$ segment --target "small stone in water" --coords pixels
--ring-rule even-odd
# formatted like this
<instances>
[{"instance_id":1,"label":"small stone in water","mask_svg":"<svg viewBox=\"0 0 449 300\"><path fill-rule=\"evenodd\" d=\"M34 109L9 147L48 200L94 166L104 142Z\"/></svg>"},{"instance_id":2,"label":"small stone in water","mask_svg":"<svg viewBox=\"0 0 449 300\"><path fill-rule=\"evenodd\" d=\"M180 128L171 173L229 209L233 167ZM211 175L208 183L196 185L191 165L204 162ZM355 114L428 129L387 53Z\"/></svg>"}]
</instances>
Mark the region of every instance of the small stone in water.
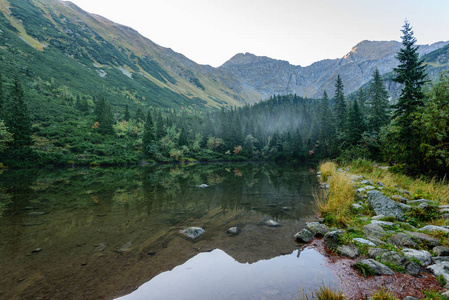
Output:
<instances>
[{"instance_id":1,"label":"small stone in water","mask_svg":"<svg viewBox=\"0 0 449 300\"><path fill-rule=\"evenodd\" d=\"M202 184L197 187L202 188L206 188L210 186L206 184Z\"/></svg>"},{"instance_id":2,"label":"small stone in water","mask_svg":"<svg viewBox=\"0 0 449 300\"><path fill-rule=\"evenodd\" d=\"M237 227L232 227L228 229L227 232L229 235L237 235L239 231Z\"/></svg>"},{"instance_id":3,"label":"small stone in water","mask_svg":"<svg viewBox=\"0 0 449 300\"><path fill-rule=\"evenodd\" d=\"M193 239L197 238L198 237L202 234L204 233L204 229L203 229L200 227L191 227L185 230L181 230L181 234L182 233Z\"/></svg>"},{"instance_id":4,"label":"small stone in water","mask_svg":"<svg viewBox=\"0 0 449 300\"><path fill-rule=\"evenodd\" d=\"M266 225L272 227L277 227L281 225L277 222L273 220L269 220L265 222Z\"/></svg>"},{"instance_id":5,"label":"small stone in water","mask_svg":"<svg viewBox=\"0 0 449 300\"><path fill-rule=\"evenodd\" d=\"M32 253L38 253L42 251L42 248L37 248L33 250L32 249Z\"/></svg>"}]
</instances>

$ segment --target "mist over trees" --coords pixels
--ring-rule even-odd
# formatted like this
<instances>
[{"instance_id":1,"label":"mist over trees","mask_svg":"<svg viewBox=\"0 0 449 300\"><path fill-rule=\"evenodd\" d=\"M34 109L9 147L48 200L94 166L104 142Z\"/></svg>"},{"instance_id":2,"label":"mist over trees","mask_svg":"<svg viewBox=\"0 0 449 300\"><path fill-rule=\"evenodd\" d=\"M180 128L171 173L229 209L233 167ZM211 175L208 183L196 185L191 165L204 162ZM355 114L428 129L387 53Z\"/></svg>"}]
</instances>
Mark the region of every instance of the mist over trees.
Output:
<instances>
[{"instance_id":1,"label":"mist over trees","mask_svg":"<svg viewBox=\"0 0 449 300\"><path fill-rule=\"evenodd\" d=\"M403 84L402 93L396 104L391 107L388 93L379 70L374 70L370 85L349 96L345 96L343 79L338 75L335 84L335 92L331 99L325 91L321 99L310 99L292 95L275 95L264 101L255 104L238 107L205 110L186 107L178 110L169 109L134 107L132 111L127 104L122 107L112 106L107 98L101 95L84 96L58 91L59 98L43 98L33 84L22 85L18 77L4 79L0 76L0 164L11 166L25 166L53 164L67 165L80 164L102 165L133 164L142 161L153 162L189 161L262 160L305 161L327 159L353 160L361 157L390 163L395 169L414 174L445 175L449 169L449 138L447 130L449 122L449 76L442 73L440 80L425 90L426 72L423 63L418 57L418 50L411 26L407 21L403 28L403 47L398 54L399 65L395 70L394 81ZM46 101L28 101L32 97L50 100ZM23 153L26 159L20 159L17 153Z\"/></svg>"}]
</instances>

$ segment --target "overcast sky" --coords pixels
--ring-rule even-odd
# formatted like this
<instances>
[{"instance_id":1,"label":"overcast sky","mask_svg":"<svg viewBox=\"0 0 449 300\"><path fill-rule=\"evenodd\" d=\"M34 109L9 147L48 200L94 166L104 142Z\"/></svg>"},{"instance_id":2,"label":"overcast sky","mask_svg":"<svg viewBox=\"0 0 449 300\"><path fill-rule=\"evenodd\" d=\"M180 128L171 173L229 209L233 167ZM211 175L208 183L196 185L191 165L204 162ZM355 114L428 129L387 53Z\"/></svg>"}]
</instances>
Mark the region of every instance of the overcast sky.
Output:
<instances>
[{"instance_id":1,"label":"overcast sky","mask_svg":"<svg viewBox=\"0 0 449 300\"><path fill-rule=\"evenodd\" d=\"M342 58L354 45L363 40L400 40L400 31L405 19L410 21L419 44L427 44L449 39L449 0L275 0L71 0L86 11L101 15L113 21L133 28L157 44L181 53L198 63L218 67L237 53L246 52L277 59L286 60L295 65L307 66L316 61L329 58Z\"/></svg>"}]
</instances>

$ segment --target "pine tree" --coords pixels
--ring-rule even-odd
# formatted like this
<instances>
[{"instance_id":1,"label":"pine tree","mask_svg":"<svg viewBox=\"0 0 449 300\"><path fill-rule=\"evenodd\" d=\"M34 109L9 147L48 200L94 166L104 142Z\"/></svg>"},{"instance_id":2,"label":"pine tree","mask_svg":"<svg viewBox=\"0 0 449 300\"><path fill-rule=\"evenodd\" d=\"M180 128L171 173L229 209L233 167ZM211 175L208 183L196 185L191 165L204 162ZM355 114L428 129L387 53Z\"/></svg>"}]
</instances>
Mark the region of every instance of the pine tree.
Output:
<instances>
[{"instance_id":1,"label":"pine tree","mask_svg":"<svg viewBox=\"0 0 449 300\"><path fill-rule=\"evenodd\" d=\"M5 112L5 101L3 89L3 82L1 72L0 74L0 119L1 121L4 117L6 113Z\"/></svg>"},{"instance_id":2,"label":"pine tree","mask_svg":"<svg viewBox=\"0 0 449 300\"><path fill-rule=\"evenodd\" d=\"M398 67L392 70L397 74L393 79L393 81L403 84L404 86L402 90L401 95L395 107L394 117L397 117L401 123L410 121L411 114L415 112L417 108L423 105L424 95L422 91L422 87L426 82L426 69L423 61L419 59L419 54L418 52L419 46L415 46L416 39L413 35L412 27L406 19L402 32L402 46L396 58L400 61Z\"/></svg>"},{"instance_id":3,"label":"pine tree","mask_svg":"<svg viewBox=\"0 0 449 300\"><path fill-rule=\"evenodd\" d=\"M380 128L385 125L389 124L389 97L388 92L385 87L378 69L376 68L373 74L373 80L370 85L369 92L369 118L368 116L370 130L372 131L379 132Z\"/></svg>"},{"instance_id":4,"label":"pine tree","mask_svg":"<svg viewBox=\"0 0 449 300\"><path fill-rule=\"evenodd\" d=\"M130 114L128 105L126 105L124 115L124 119L125 121L129 121L130 119Z\"/></svg>"},{"instance_id":5,"label":"pine tree","mask_svg":"<svg viewBox=\"0 0 449 300\"><path fill-rule=\"evenodd\" d=\"M114 133L113 125L114 123L114 119L111 107L109 103L101 96L96 102L94 111L96 118L96 120L99 124L98 128L98 132L102 134L110 134Z\"/></svg>"},{"instance_id":6,"label":"pine tree","mask_svg":"<svg viewBox=\"0 0 449 300\"><path fill-rule=\"evenodd\" d=\"M366 131L367 127L365 122L364 117L359 107L358 101L355 100L349 109L348 117L348 121L347 134L346 133L347 140L350 145L357 145L360 141L362 137L362 134Z\"/></svg>"},{"instance_id":7,"label":"pine tree","mask_svg":"<svg viewBox=\"0 0 449 300\"><path fill-rule=\"evenodd\" d=\"M322 157L331 157L334 152L335 125L335 121L331 110L329 100L326 91L324 91L322 100L321 105L321 117L319 137L320 147L320 153Z\"/></svg>"},{"instance_id":8,"label":"pine tree","mask_svg":"<svg viewBox=\"0 0 449 300\"><path fill-rule=\"evenodd\" d=\"M145 115L142 109L142 108L139 107L136 112L136 114L135 118L137 122L143 122L145 119Z\"/></svg>"},{"instance_id":9,"label":"pine tree","mask_svg":"<svg viewBox=\"0 0 449 300\"><path fill-rule=\"evenodd\" d=\"M13 135L13 139L9 145L12 149L23 149L27 148L32 145L31 132L31 123L28 112L26 104L24 102L24 92L20 82L18 76L16 76L14 81L14 85L10 94L9 109L6 119L6 125L9 131Z\"/></svg>"},{"instance_id":10,"label":"pine tree","mask_svg":"<svg viewBox=\"0 0 449 300\"><path fill-rule=\"evenodd\" d=\"M152 118L150 110L148 110L147 115L146 122L144 128L144 132L142 140L143 148L144 148L144 152L148 152L147 150L149 149L150 145L154 142L155 138L154 124Z\"/></svg>"},{"instance_id":11,"label":"pine tree","mask_svg":"<svg viewBox=\"0 0 449 300\"><path fill-rule=\"evenodd\" d=\"M344 87L340 75L339 76L338 74L337 79L335 86L336 90L335 89L334 104L334 113L336 121L336 125L337 131L342 132L344 131L346 125L347 111L347 107L343 89Z\"/></svg>"},{"instance_id":12,"label":"pine tree","mask_svg":"<svg viewBox=\"0 0 449 300\"><path fill-rule=\"evenodd\" d=\"M424 95L422 90L427 75L423 61L419 59L418 46L415 47L416 39L413 35L413 32L408 21L405 21L402 32L402 47L397 56L399 63L398 67L394 69L396 76L392 79L396 82L403 84L403 89L396 105L394 105L394 122L399 129L397 136L397 143L398 147L397 160L407 164L407 171L412 172L416 172L423 167L423 158L418 150L422 138L421 127L414 124L415 115L419 108L424 105Z\"/></svg>"}]
</instances>

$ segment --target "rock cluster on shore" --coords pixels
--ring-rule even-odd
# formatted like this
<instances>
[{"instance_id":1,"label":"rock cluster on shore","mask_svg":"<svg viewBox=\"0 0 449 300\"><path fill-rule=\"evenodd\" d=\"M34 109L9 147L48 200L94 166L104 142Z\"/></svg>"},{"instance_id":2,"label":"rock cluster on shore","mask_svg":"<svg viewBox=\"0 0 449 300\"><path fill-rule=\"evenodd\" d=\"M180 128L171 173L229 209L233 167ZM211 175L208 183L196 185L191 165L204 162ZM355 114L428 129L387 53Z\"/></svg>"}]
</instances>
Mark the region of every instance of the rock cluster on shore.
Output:
<instances>
[{"instance_id":1,"label":"rock cluster on shore","mask_svg":"<svg viewBox=\"0 0 449 300\"><path fill-rule=\"evenodd\" d=\"M449 226L438 226L430 224L416 228L417 222L410 222L410 213L432 213L435 218L445 218L444 214L449 211L449 206L439 206L436 202L425 199L411 200L408 191L397 188L397 195L388 196L383 191L386 187L380 182L373 183L358 175L349 175L356 191L356 198L351 207L352 212L361 225L356 228L349 227L345 230L336 228L329 228L324 224L317 222L310 223L293 237L296 241L302 243L309 243L314 237L323 236L324 245L339 255L355 259L353 267L360 270L364 275L392 275L396 272L405 272L415 276L431 272L436 276L444 277L446 284L445 288L449 288L449 249L443 246L440 239L434 236L442 238L449 233ZM329 183L322 183L320 187L328 191ZM434 235L435 231L442 233Z\"/></svg>"}]
</instances>

